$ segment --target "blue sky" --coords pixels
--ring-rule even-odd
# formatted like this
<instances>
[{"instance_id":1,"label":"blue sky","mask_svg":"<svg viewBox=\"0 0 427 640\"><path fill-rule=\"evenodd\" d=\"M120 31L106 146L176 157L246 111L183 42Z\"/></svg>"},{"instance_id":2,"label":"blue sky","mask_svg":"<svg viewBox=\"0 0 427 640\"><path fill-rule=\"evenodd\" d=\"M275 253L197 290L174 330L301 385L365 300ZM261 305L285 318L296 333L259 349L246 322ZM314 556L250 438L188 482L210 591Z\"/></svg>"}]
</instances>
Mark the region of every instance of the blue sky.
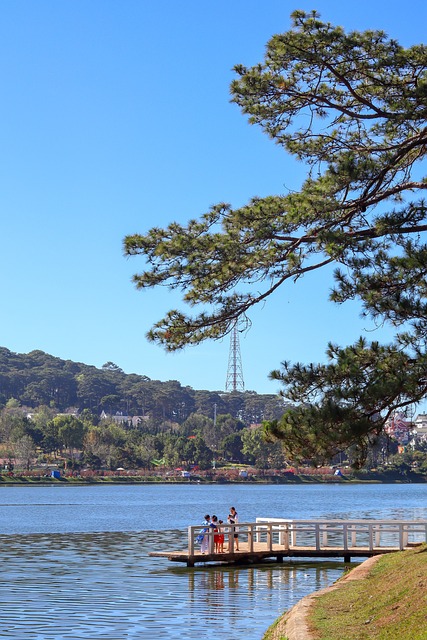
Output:
<instances>
[{"instance_id":1,"label":"blue sky","mask_svg":"<svg viewBox=\"0 0 427 640\"><path fill-rule=\"evenodd\" d=\"M124 259L121 246L124 236L177 220L182 223L205 212L214 202L227 201L237 208L252 197L285 192L288 187L297 188L304 174L303 168L250 125L228 98L233 64L254 64L261 61L268 38L289 28L293 9L319 10L323 19L350 29L382 29L406 46L426 41L427 5L421 1L362 0L355 4L328 0L290 2L273 0L218 0L214 3L130 0L0 0L0 65L2 96L0 103L1 285L0 345L22 354L38 348L55 356L98 366L112 360L128 373L134 372L161 380L175 380L198 389L224 389L230 340L203 344L176 354L167 354L144 338L147 331L168 309L179 304L178 297L164 289L138 293L131 282L132 275L143 269L143 258ZM362 323L356 303L338 307L327 301L331 273L319 272L283 289L252 314L252 329L240 338L245 387L260 393L276 393L280 387L267 374L284 360L322 362L328 340L345 345L362 334L373 339L387 339L386 332Z\"/></svg>"}]
</instances>

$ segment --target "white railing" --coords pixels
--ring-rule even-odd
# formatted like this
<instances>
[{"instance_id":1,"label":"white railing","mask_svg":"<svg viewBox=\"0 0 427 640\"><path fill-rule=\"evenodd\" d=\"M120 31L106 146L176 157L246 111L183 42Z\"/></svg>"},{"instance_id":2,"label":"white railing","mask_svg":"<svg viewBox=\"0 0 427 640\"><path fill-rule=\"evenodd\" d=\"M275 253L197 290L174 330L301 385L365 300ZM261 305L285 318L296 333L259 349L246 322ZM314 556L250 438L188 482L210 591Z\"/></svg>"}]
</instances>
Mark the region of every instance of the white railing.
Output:
<instances>
[{"instance_id":1,"label":"white railing","mask_svg":"<svg viewBox=\"0 0 427 640\"><path fill-rule=\"evenodd\" d=\"M276 531L279 538L279 543L286 544L286 540L289 539L290 548L307 546L318 550L336 547L346 550L350 548L366 548L372 551L376 548L397 548L401 550L412 544L427 542L427 521L423 520L407 521L385 520L287 520L268 518L256 518L259 529L256 541L262 541L263 529L272 527Z\"/></svg>"},{"instance_id":2,"label":"white railing","mask_svg":"<svg viewBox=\"0 0 427 640\"><path fill-rule=\"evenodd\" d=\"M271 518L257 518L255 522L238 524L234 529L227 524L217 526L218 533L225 533L224 550L229 553L235 553L235 543L234 532L239 534L239 545L244 543L244 552L265 551L289 551L296 548L300 550L305 548L318 551L336 550L340 549L345 552L349 550L363 549L368 551L394 549L404 550L408 545L427 542L427 520L406 521L380 520L294 520ZM188 527L188 554L192 557L201 546L195 541L201 530L201 525ZM208 538L207 553L212 555L215 550L213 528L209 528L205 534Z\"/></svg>"}]
</instances>

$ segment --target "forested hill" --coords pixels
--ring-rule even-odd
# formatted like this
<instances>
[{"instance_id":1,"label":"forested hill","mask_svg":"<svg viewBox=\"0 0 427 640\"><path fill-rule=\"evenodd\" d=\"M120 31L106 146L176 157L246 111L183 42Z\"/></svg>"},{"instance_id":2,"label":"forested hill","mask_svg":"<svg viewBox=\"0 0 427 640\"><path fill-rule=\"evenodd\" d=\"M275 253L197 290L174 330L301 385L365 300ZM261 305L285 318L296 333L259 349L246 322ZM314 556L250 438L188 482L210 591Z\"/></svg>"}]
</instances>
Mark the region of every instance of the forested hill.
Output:
<instances>
[{"instance_id":1,"label":"forested hill","mask_svg":"<svg viewBox=\"0 0 427 640\"><path fill-rule=\"evenodd\" d=\"M141 375L124 373L122 369L110 361L101 368L58 358L37 350L24 354L15 353L0 346L0 406L4 406L11 398L18 400L20 404L32 408L44 405L54 407L60 412L74 407L80 410L89 409L94 413L106 412L110 414L121 413L128 415L145 415L158 420L170 420L181 423L194 412L211 417L215 414L229 414L246 424L259 423L264 419L279 418L284 410L283 399L273 394L258 394L254 392L228 393L197 390L183 386L176 380L163 382Z\"/></svg>"}]
</instances>

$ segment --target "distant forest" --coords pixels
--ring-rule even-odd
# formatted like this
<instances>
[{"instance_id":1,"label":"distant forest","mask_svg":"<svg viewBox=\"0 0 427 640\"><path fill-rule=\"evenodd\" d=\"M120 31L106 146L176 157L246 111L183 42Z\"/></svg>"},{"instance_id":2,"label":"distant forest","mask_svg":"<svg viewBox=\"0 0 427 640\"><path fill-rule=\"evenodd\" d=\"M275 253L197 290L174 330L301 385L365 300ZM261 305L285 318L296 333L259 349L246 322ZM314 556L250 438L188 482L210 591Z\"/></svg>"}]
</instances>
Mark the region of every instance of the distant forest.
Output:
<instances>
[{"instance_id":1,"label":"distant forest","mask_svg":"<svg viewBox=\"0 0 427 640\"><path fill-rule=\"evenodd\" d=\"M0 458L4 467L19 467L30 471L35 464L50 463L64 458L67 469L131 469L196 465L201 469L211 468L213 460L257 464L261 469L285 465L281 444L264 442L261 422L281 416L285 406L281 397L273 395L259 395L254 392L222 393L183 387L177 380L163 382L141 375L124 373L115 363L107 362L101 369L51 356L41 351L19 354L0 347Z\"/></svg>"},{"instance_id":2,"label":"distant forest","mask_svg":"<svg viewBox=\"0 0 427 640\"><path fill-rule=\"evenodd\" d=\"M229 463L248 464L260 469L284 469L290 462L284 454L281 442L265 440L262 421L281 417L287 405L280 396L252 392L224 393L183 387L178 381L161 382L142 375L124 373L116 364L107 361L101 369L48 355L40 350L21 355L0 347L0 464L4 473L14 467L28 473L43 464L62 463L68 470L124 470L185 467L206 470ZM404 455L396 456L397 444L382 439L369 452L368 468L393 464L400 473L408 474L416 466L423 474L427 468L427 454L423 443ZM350 463L353 455L348 449L345 458Z\"/></svg>"},{"instance_id":3,"label":"distant forest","mask_svg":"<svg viewBox=\"0 0 427 640\"><path fill-rule=\"evenodd\" d=\"M230 415L247 426L260 423L264 420L278 418L283 414L285 406L282 398L273 394L258 394L252 391L241 393L224 393L220 391L196 390L175 380L164 381L152 380L145 375L127 374L118 366L111 362L104 364L101 369L88 365L58 358L39 350L24 354L15 353L0 346L0 407L5 406L10 399L15 399L23 406L34 408L44 405L63 413L73 407L80 412L86 409L99 416L103 410L108 415L120 414L132 416L144 416L155 422L170 421L181 424L195 413L211 418L215 415Z\"/></svg>"}]
</instances>

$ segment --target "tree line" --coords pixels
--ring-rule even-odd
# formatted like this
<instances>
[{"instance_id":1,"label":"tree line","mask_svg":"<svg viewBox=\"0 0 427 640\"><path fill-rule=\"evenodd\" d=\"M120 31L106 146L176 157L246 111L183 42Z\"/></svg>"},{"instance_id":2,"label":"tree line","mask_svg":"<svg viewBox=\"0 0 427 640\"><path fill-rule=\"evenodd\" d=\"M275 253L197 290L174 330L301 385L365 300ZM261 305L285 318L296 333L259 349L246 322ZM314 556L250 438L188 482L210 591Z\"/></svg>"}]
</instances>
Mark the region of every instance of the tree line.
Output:
<instances>
[{"instance_id":1,"label":"tree line","mask_svg":"<svg viewBox=\"0 0 427 640\"><path fill-rule=\"evenodd\" d=\"M18 462L21 468L29 470L36 464L62 463L69 469L79 469L86 467L93 469L138 469L173 468L179 466L207 469L228 462L253 465L260 469L281 468L287 464L280 443L266 443L261 425L249 427L229 414L219 414L215 420L197 413L192 414L180 424L168 420L162 421L151 419L135 424L118 425L111 417L101 419L88 408L77 415L57 414L55 408L44 406L37 407L31 414L27 414L16 400L10 399L0 411L0 456L9 468Z\"/></svg>"},{"instance_id":2,"label":"tree line","mask_svg":"<svg viewBox=\"0 0 427 640\"><path fill-rule=\"evenodd\" d=\"M276 440L269 442L265 440L265 432L261 425L246 426L239 420L229 415L218 415L216 420L199 414L192 414L180 424L169 421L147 420L137 424L119 425L110 418L101 419L88 408L77 415L57 414L53 407L39 406L29 415L16 399L10 399L0 411L0 455L4 470L26 471L57 464L69 470L79 471L83 469L115 471L119 469L132 470L149 470L155 475L179 467L189 469L206 470L226 465L231 462L240 465L250 465L258 470L284 470L294 463L286 457L282 444ZM409 478L415 469L418 474L427 474L427 442L417 442L402 455L398 453L398 444L382 435L368 451L364 470L394 471ZM341 455L328 461L339 466L353 465L357 458L357 450L351 447Z\"/></svg>"},{"instance_id":3,"label":"tree line","mask_svg":"<svg viewBox=\"0 0 427 640\"><path fill-rule=\"evenodd\" d=\"M178 467L208 469L231 462L250 465L260 469L282 469L295 462L285 452L282 442L275 439L267 441L264 425L282 414L285 408L282 399L273 395L260 395L253 392L230 394L195 390L180 385L177 381L161 382L133 374L126 374L115 364L108 362L101 369L53 357L40 351L20 355L1 347L0 352L1 397L0 416L0 457L9 468L17 463L27 471L35 464L61 463L69 469L161 469ZM403 456L397 456L397 445L382 434L367 450L366 468L390 466L410 468L413 462L422 473L427 469L427 443L420 442ZM358 457L357 446L346 448L344 455L329 458L328 463L354 464ZM84 389L98 389L98 395L82 393ZM126 419L126 414L139 416L133 422ZM109 395L100 395L108 388ZM83 378L87 384L81 385Z\"/></svg>"},{"instance_id":4,"label":"tree line","mask_svg":"<svg viewBox=\"0 0 427 640\"><path fill-rule=\"evenodd\" d=\"M175 380L163 382L143 375L125 373L120 367L109 361L100 368L55 357L38 350L25 354L17 354L1 346L0 351L0 407L5 405L11 398L18 400L21 405L31 408L42 406L54 407L59 413L73 407L81 411L88 408L94 414L106 413L111 415L119 413L131 416L145 416L156 422L168 420L182 424L193 412L213 418L215 414L229 414L247 425L281 417L284 409L284 402L279 396L272 394L259 394L249 391L242 393L224 393L220 391L195 390Z\"/></svg>"},{"instance_id":5,"label":"tree line","mask_svg":"<svg viewBox=\"0 0 427 640\"><path fill-rule=\"evenodd\" d=\"M201 469L211 468L214 460L253 464L260 468L282 467L285 461L280 443L265 443L261 421L280 417L284 409L283 399L272 394L214 392L183 387L178 381L161 382L142 375L128 374L112 362L107 362L102 369L54 357L41 351L19 354L0 347L0 456L11 464L18 459L28 469L36 459L40 462L66 460L68 468L87 466L95 469L171 467L196 465ZM136 415L136 420L127 420Z\"/></svg>"}]
</instances>

